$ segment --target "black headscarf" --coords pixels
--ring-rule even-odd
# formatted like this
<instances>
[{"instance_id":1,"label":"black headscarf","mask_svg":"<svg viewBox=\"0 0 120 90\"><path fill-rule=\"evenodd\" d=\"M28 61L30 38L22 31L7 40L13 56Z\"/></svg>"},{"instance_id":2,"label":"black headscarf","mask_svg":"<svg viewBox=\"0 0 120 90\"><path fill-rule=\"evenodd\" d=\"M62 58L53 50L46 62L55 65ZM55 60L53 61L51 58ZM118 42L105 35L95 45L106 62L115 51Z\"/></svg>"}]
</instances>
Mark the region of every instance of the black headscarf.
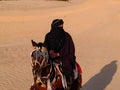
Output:
<instances>
[{"instance_id":1,"label":"black headscarf","mask_svg":"<svg viewBox=\"0 0 120 90\"><path fill-rule=\"evenodd\" d=\"M51 25L51 29L49 33L49 48L55 50L53 51L59 52L63 47L65 40L66 33L65 32L63 28L64 27L59 27L59 25L62 25L64 23L62 19L57 19L53 20L53 21Z\"/></svg>"}]
</instances>

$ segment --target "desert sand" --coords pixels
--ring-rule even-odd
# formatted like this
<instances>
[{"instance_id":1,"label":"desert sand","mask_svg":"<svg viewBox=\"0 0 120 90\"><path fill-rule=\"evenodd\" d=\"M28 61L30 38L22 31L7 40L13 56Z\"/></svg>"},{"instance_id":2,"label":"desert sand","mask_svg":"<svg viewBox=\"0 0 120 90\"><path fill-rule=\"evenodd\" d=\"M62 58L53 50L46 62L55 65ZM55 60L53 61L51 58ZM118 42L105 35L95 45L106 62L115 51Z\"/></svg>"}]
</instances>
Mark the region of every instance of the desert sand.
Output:
<instances>
[{"instance_id":1,"label":"desert sand","mask_svg":"<svg viewBox=\"0 0 120 90\"><path fill-rule=\"evenodd\" d=\"M32 39L38 42L43 42L45 35L50 29L50 25L53 19L61 18L65 21L64 27L65 31L69 32L73 39L75 44L77 61L80 65L83 71L82 76L83 74L83 88L80 90L120 90L120 68L119 70L120 62L120 0L72 0L68 2L57 1L39 0L21 0L17 1L16 0L12 1L0 1L0 90L29 90L31 84L33 80L30 62L30 53L33 49L30 41Z\"/></svg>"}]
</instances>

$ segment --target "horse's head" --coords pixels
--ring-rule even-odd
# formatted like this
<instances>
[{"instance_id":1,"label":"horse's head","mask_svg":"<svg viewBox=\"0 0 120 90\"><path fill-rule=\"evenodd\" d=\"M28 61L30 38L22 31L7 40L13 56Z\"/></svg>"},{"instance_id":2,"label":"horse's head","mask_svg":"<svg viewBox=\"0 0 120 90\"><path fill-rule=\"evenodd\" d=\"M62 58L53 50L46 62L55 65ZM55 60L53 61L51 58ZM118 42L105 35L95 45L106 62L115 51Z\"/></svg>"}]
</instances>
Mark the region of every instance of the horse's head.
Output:
<instances>
[{"instance_id":1,"label":"horse's head","mask_svg":"<svg viewBox=\"0 0 120 90\"><path fill-rule=\"evenodd\" d=\"M46 47L44 47L43 43L39 42L39 43L34 42L36 41L31 40L32 44L32 46L36 49L34 50L33 50L30 57L31 57L31 64L34 70L35 69L39 69L44 66L48 63L48 52Z\"/></svg>"}]
</instances>

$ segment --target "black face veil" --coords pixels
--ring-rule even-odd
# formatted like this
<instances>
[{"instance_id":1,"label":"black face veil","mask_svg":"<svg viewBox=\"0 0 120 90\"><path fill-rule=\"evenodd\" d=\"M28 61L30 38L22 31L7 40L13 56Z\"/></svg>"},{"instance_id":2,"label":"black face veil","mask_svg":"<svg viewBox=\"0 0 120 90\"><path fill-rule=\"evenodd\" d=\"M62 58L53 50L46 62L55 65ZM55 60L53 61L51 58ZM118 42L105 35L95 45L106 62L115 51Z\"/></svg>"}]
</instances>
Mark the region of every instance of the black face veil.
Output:
<instances>
[{"instance_id":1,"label":"black face veil","mask_svg":"<svg viewBox=\"0 0 120 90\"><path fill-rule=\"evenodd\" d=\"M63 27L59 27L59 25L63 24L63 20L61 19L56 19L52 22L51 26L50 35L50 40L52 44L51 47L57 52L61 50L64 44L66 35L64 30Z\"/></svg>"}]
</instances>

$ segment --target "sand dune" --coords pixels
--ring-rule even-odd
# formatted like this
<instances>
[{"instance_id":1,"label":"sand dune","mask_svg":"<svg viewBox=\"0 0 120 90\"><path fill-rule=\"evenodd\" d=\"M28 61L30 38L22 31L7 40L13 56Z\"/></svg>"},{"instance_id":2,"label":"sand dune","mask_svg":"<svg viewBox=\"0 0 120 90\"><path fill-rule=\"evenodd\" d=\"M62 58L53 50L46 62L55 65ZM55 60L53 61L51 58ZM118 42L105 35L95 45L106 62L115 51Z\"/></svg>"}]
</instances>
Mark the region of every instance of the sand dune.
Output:
<instances>
[{"instance_id":1,"label":"sand dune","mask_svg":"<svg viewBox=\"0 0 120 90\"><path fill-rule=\"evenodd\" d=\"M51 21L56 18L62 18L65 22L64 26L65 30L71 34L75 44L76 50L77 61L81 66L83 70L83 86L82 90L120 90L120 72L119 68L120 62L119 64L120 56L119 54L120 50L120 12L120 1L118 0L72 0L69 2L47 1L41 0L31 1L33 0L27 1L21 0L19 1L0 1L0 90L29 90L30 86L33 81L31 68L30 63L30 56L29 58L30 53L33 49L30 40L33 39L36 41L43 41L46 33L49 32L50 28Z\"/></svg>"}]
</instances>

